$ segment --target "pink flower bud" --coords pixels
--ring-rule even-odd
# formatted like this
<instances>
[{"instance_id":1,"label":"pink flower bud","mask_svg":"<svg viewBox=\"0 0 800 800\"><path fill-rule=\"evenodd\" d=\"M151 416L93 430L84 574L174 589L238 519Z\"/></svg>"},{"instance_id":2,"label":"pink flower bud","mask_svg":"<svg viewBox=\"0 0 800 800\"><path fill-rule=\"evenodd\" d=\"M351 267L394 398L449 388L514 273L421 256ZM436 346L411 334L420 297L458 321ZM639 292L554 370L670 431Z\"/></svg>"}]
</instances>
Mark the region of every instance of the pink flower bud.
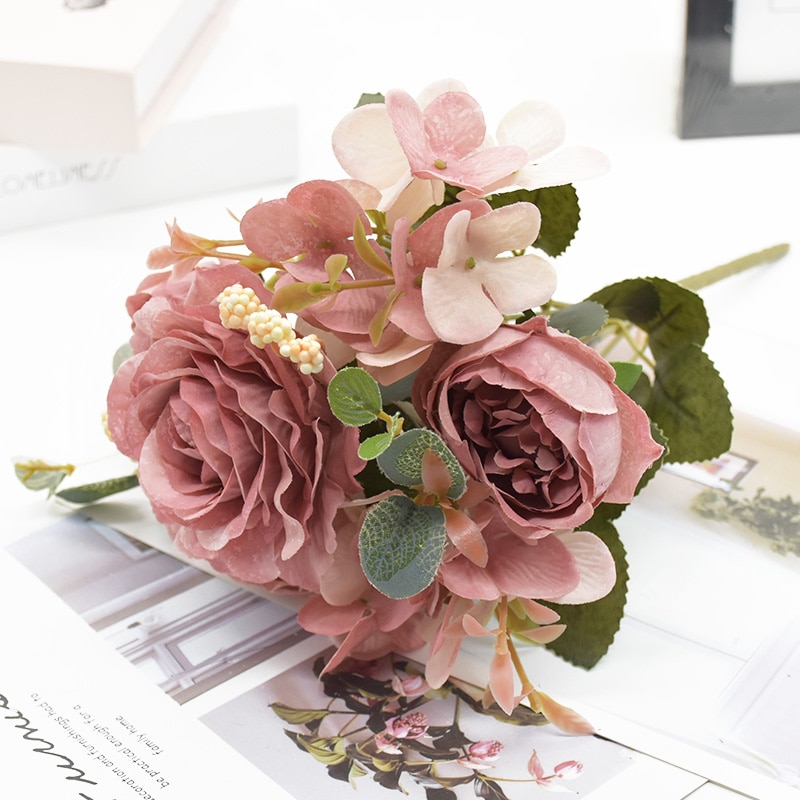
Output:
<instances>
[{"instance_id":1,"label":"pink flower bud","mask_svg":"<svg viewBox=\"0 0 800 800\"><path fill-rule=\"evenodd\" d=\"M392 736L399 739L417 739L423 736L427 732L429 724L427 717L424 713L418 712L412 712L403 716L393 718L387 721L387 733Z\"/></svg>"},{"instance_id":2,"label":"pink flower bud","mask_svg":"<svg viewBox=\"0 0 800 800\"><path fill-rule=\"evenodd\" d=\"M559 778L567 780L576 778L583 772L583 764L577 761L570 760L560 763L554 767L554 774Z\"/></svg>"}]
</instances>

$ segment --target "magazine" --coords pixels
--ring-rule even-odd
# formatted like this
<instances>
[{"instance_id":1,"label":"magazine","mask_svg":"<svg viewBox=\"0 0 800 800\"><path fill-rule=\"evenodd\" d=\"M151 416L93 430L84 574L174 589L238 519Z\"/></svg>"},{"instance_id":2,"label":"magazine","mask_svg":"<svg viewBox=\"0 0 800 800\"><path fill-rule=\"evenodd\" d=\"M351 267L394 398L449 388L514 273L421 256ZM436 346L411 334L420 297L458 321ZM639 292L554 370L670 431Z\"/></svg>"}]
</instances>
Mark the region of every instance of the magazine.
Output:
<instances>
[{"instance_id":1,"label":"magazine","mask_svg":"<svg viewBox=\"0 0 800 800\"><path fill-rule=\"evenodd\" d=\"M0 557L5 607L11 609L3 662L1 753L14 755L5 780L67 798L184 797L198 786L207 797L217 785L234 796L307 797L392 797L386 790L426 800L538 797L558 790L596 799L637 797L637 790L659 787L659 798L685 798L702 787L723 787L750 798L798 798L798 694L789 677L800 660L800 624L797 620L798 516L791 494L798 439L753 419L738 424L734 451L716 463L666 472L644 491L620 525L631 565L629 610L609 656L591 672L570 667L540 647L527 654L529 673L550 692L592 720L599 735L575 738L560 734L527 709L508 719L482 708L476 683L484 653L470 647L459 663L458 677L437 692L418 693L421 668L412 653L323 677L319 672L331 642L300 630L292 608L214 574L207 565L176 558L141 495L97 505L89 517L76 512L9 544Z\"/></svg>"}]
</instances>

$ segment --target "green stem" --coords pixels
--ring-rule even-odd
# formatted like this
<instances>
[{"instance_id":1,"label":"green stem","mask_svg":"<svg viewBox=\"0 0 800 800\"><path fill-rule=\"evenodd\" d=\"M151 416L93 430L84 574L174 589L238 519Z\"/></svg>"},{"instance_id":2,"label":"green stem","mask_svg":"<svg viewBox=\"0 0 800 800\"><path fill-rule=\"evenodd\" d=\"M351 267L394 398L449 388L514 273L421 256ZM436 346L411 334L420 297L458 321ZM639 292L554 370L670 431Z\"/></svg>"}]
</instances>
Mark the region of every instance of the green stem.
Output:
<instances>
[{"instance_id":1,"label":"green stem","mask_svg":"<svg viewBox=\"0 0 800 800\"><path fill-rule=\"evenodd\" d=\"M754 267L779 260L789 251L789 246L786 242L741 257L729 262L688 277L677 282L683 287L691 290L696 291L728 277L742 272Z\"/></svg>"}]
</instances>

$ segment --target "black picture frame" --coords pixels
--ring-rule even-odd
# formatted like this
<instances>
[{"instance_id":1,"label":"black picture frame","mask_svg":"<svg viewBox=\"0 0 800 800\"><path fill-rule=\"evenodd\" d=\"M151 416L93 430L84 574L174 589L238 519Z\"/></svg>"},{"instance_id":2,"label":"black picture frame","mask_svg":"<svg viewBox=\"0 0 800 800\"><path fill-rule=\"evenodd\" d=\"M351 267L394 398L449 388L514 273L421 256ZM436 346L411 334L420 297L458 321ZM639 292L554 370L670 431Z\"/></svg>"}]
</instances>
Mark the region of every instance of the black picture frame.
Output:
<instances>
[{"instance_id":1,"label":"black picture frame","mask_svg":"<svg viewBox=\"0 0 800 800\"><path fill-rule=\"evenodd\" d=\"M731 83L731 65L733 34L734 0L687 0L685 55L678 129L679 136L684 139L742 135L776 134L800 132L800 82L789 82L737 85Z\"/></svg>"}]
</instances>

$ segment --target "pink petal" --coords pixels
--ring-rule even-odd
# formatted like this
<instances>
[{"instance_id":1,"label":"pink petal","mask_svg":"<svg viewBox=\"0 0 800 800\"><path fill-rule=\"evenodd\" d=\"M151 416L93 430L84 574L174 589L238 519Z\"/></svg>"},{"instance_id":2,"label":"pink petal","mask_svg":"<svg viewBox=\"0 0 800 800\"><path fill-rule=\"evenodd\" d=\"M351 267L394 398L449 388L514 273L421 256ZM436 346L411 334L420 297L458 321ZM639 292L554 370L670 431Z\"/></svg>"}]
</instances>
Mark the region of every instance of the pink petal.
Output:
<instances>
[{"instance_id":1,"label":"pink petal","mask_svg":"<svg viewBox=\"0 0 800 800\"><path fill-rule=\"evenodd\" d=\"M500 144L511 144L520 146L526 149L530 161L536 160L553 151L563 143L565 136L565 124L562 114L554 105L541 101L526 101L514 107L503 117L497 130L497 139Z\"/></svg>"},{"instance_id":2,"label":"pink petal","mask_svg":"<svg viewBox=\"0 0 800 800\"><path fill-rule=\"evenodd\" d=\"M613 588L616 582L616 570L613 558L606 545L595 535L587 531L569 531L555 534L559 540L566 545L574 558L581 576L579 584L572 591L557 598L549 598L562 604L582 604L595 601L607 595Z\"/></svg>"},{"instance_id":3,"label":"pink petal","mask_svg":"<svg viewBox=\"0 0 800 800\"><path fill-rule=\"evenodd\" d=\"M468 235L471 254L477 259L492 259L500 253L510 250L523 250L533 243L539 234L541 222L541 213L537 207L528 202L518 202L492 211L488 214L476 218L471 221Z\"/></svg>"},{"instance_id":4,"label":"pink petal","mask_svg":"<svg viewBox=\"0 0 800 800\"><path fill-rule=\"evenodd\" d=\"M485 567L488 560L488 550L479 526L469 517L462 512L451 508L445 508L444 511L448 538L462 554L479 567Z\"/></svg>"},{"instance_id":5,"label":"pink petal","mask_svg":"<svg viewBox=\"0 0 800 800\"><path fill-rule=\"evenodd\" d=\"M479 262L475 270L480 277L482 285L499 311L508 315L537 308L551 299L556 287L556 272L551 263L535 254L526 254L521 256L497 258L490 262Z\"/></svg>"},{"instance_id":6,"label":"pink petal","mask_svg":"<svg viewBox=\"0 0 800 800\"><path fill-rule=\"evenodd\" d=\"M541 162L523 167L517 173L514 179L515 184L526 189L533 190L544 187L562 185L605 175L610 170L610 162L607 156L599 151L587 147L574 146L560 150Z\"/></svg>"},{"instance_id":7,"label":"pink petal","mask_svg":"<svg viewBox=\"0 0 800 800\"><path fill-rule=\"evenodd\" d=\"M554 624L518 632L523 636L539 644L547 644L555 640L565 631L567 626L563 624Z\"/></svg>"},{"instance_id":8,"label":"pink petal","mask_svg":"<svg viewBox=\"0 0 800 800\"><path fill-rule=\"evenodd\" d=\"M390 187L409 171L407 159L394 132L386 107L383 103L365 105L353 110L341 120L334 130L332 140L334 154L342 167L350 176L380 189Z\"/></svg>"},{"instance_id":9,"label":"pink petal","mask_svg":"<svg viewBox=\"0 0 800 800\"><path fill-rule=\"evenodd\" d=\"M538 780L544 777L544 770L540 760L536 751L534 750L528 762L527 767L529 774L533 777Z\"/></svg>"},{"instance_id":10,"label":"pink petal","mask_svg":"<svg viewBox=\"0 0 800 800\"><path fill-rule=\"evenodd\" d=\"M506 650L502 652L496 652L490 664L488 687L497 704L509 715L517 704L514 689L514 669L510 654Z\"/></svg>"},{"instance_id":11,"label":"pink petal","mask_svg":"<svg viewBox=\"0 0 800 800\"><path fill-rule=\"evenodd\" d=\"M541 691L533 692L535 710L540 711L553 724L561 730L567 733L581 735L593 734L595 731L593 726L579 714L557 702Z\"/></svg>"},{"instance_id":12,"label":"pink petal","mask_svg":"<svg viewBox=\"0 0 800 800\"><path fill-rule=\"evenodd\" d=\"M263 258L278 261L285 261L307 251L308 242L316 236L316 226L303 211L292 206L284 198L261 203L248 210L242 219L240 226L242 237L250 250Z\"/></svg>"},{"instance_id":13,"label":"pink petal","mask_svg":"<svg viewBox=\"0 0 800 800\"><path fill-rule=\"evenodd\" d=\"M485 139L486 129L483 113L477 101L465 92L446 92L434 97L425 108L423 113L424 125L430 147L435 154L446 162L462 159L481 147Z\"/></svg>"},{"instance_id":14,"label":"pink petal","mask_svg":"<svg viewBox=\"0 0 800 800\"><path fill-rule=\"evenodd\" d=\"M630 503L642 474L661 454L664 449L652 439L649 419L643 410L623 392L613 387L619 413L622 435L621 449L625 456L621 461L612 483L605 494L604 501L618 503Z\"/></svg>"}]
</instances>

